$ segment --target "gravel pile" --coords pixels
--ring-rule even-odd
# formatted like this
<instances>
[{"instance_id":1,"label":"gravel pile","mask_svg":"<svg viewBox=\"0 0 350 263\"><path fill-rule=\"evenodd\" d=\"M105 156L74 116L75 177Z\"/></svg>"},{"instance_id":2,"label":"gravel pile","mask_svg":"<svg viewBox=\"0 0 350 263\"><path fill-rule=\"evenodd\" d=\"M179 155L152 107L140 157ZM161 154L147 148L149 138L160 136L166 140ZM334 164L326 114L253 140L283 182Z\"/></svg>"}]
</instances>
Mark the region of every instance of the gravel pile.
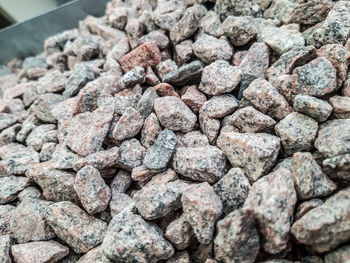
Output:
<instances>
[{"instance_id":1,"label":"gravel pile","mask_svg":"<svg viewBox=\"0 0 350 263\"><path fill-rule=\"evenodd\" d=\"M120 263L155 262L178 263L249 263L258 262L281 263L335 263L350 262L350 184L350 74L348 70L350 51L350 2L323 0L141 0L114 0L107 5L106 14L101 19L89 16L79 24L79 28L63 32L46 40L43 54L20 61L15 59L8 64L13 74L0 77L0 262L5 263Z\"/></svg>"}]
</instances>

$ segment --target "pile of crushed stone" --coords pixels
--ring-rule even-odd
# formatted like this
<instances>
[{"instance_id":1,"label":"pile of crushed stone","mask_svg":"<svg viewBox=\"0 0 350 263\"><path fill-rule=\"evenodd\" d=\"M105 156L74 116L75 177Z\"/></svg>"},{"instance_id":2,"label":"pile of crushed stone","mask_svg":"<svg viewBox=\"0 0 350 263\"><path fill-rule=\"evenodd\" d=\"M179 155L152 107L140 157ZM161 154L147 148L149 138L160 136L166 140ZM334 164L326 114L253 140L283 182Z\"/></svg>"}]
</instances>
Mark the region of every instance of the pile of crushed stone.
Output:
<instances>
[{"instance_id":1,"label":"pile of crushed stone","mask_svg":"<svg viewBox=\"0 0 350 263\"><path fill-rule=\"evenodd\" d=\"M8 65L13 73L0 78L0 214L0 262L5 263L122 263L155 262L178 263L249 263L258 262L281 263L333 263L350 262L350 115L350 74L348 70L350 51L350 2L324 0L126 0L114 0L108 3L105 16L101 18L89 16L79 24L79 28L63 32L46 40L43 54L23 60L14 59Z\"/></svg>"}]
</instances>

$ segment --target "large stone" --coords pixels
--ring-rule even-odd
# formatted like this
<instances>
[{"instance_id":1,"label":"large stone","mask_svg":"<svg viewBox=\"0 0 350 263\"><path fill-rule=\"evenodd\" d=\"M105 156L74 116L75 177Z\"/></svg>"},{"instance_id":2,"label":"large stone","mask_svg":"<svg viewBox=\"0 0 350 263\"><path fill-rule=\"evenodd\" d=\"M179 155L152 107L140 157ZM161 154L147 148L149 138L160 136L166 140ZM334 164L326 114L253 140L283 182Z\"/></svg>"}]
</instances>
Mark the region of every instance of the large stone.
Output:
<instances>
[{"instance_id":1,"label":"large stone","mask_svg":"<svg viewBox=\"0 0 350 263\"><path fill-rule=\"evenodd\" d=\"M74 188L83 206L89 214L93 214L97 213L102 212L106 209L111 198L111 192L109 188L105 183L98 170L92 166L84 166L76 175L74 184Z\"/></svg>"},{"instance_id":2,"label":"large stone","mask_svg":"<svg viewBox=\"0 0 350 263\"><path fill-rule=\"evenodd\" d=\"M215 258L220 261L227 263L232 262L241 262L254 263L260 248L258 232L256 226L256 222L252 211L243 209L240 209L232 212L217 223L217 234L214 242Z\"/></svg>"},{"instance_id":3,"label":"large stone","mask_svg":"<svg viewBox=\"0 0 350 263\"><path fill-rule=\"evenodd\" d=\"M153 145L148 149L143 161L143 165L150 169L156 170L161 169L165 169L171 159L173 153L175 149L177 143L177 139L175 133L170 130L166 129L160 133L157 139Z\"/></svg>"},{"instance_id":4,"label":"large stone","mask_svg":"<svg viewBox=\"0 0 350 263\"><path fill-rule=\"evenodd\" d=\"M251 134L247 133L245 134L233 132L222 132L218 138L217 143L218 147L225 153L232 166L241 168L250 181L255 181L265 174L267 174L271 167L275 164L280 148L280 140L278 137L268 134L263 133L255 134Z\"/></svg>"},{"instance_id":5,"label":"large stone","mask_svg":"<svg viewBox=\"0 0 350 263\"><path fill-rule=\"evenodd\" d=\"M12 245L11 250L15 262L20 263L45 263L50 262L54 263L59 261L67 255L68 255L69 251L68 247L64 246L59 243L55 241L40 241L34 242L24 244Z\"/></svg>"},{"instance_id":6,"label":"large stone","mask_svg":"<svg viewBox=\"0 0 350 263\"><path fill-rule=\"evenodd\" d=\"M291 231L297 242L303 244L310 246L315 251L319 253L327 252L337 247L337 246L350 240L349 224L350 218L350 189L347 188L337 193L325 201L324 204L311 210L293 224Z\"/></svg>"},{"instance_id":7,"label":"large stone","mask_svg":"<svg viewBox=\"0 0 350 263\"><path fill-rule=\"evenodd\" d=\"M201 244L208 244L212 241L216 222L222 214L222 204L220 199L215 193L213 189L207 182L199 184L193 185L187 188L183 193L181 198L184 214L188 216L188 220L192 227L195 235Z\"/></svg>"},{"instance_id":8,"label":"large stone","mask_svg":"<svg viewBox=\"0 0 350 263\"><path fill-rule=\"evenodd\" d=\"M293 103L293 107L296 112L302 113L313 118L319 122L323 122L326 121L332 112L333 109L331 105L327 102L308 95L304 95L300 94L296 96L295 97Z\"/></svg>"},{"instance_id":9,"label":"large stone","mask_svg":"<svg viewBox=\"0 0 350 263\"><path fill-rule=\"evenodd\" d=\"M68 201L60 202L50 205L46 210L45 217L48 223L53 229L58 237L67 243L77 253L85 253L100 244L104 237L107 226L107 223L99 219L90 216L76 205Z\"/></svg>"},{"instance_id":10,"label":"large stone","mask_svg":"<svg viewBox=\"0 0 350 263\"><path fill-rule=\"evenodd\" d=\"M315 146L318 151L323 155L329 158L339 155L350 153L350 142L348 136L350 132L350 119L340 119L338 120L331 120L326 122L320 126L317 138L315 142Z\"/></svg>"},{"instance_id":11,"label":"large stone","mask_svg":"<svg viewBox=\"0 0 350 263\"><path fill-rule=\"evenodd\" d=\"M290 170L294 178L295 186L299 199L310 199L310 198L327 196L328 195L335 191L337 187L335 183L326 176L322 171L320 166L316 162L313 158L311 153L304 153L298 152L293 154L291 166Z\"/></svg>"},{"instance_id":12,"label":"large stone","mask_svg":"<svg viewBox=\"0 0 350 263\"><path fill-rule=\"evenodd\" d=\"M270 254L277 254L286 249L295 206L297 198L294 186L293 178L288 169L281 168L276 171L268 175L263 177L253 184L252 187L244 204L244 208L253 210L256 219L258 223L258 229L261 234L262 239L261 242L263 249Z\"/></svg>"},{"instance_id":13,"label":"large stone","mask_svg":"<svg viewBox=\"0 0 350 263\"><path fill-rule=\"evenodd\" d=\"M179 250L183 250L187 248L190 245L193 234L193 231L191 226L189 222L188 221L188 215L184 214L181 215L181 216L173 221L168 225L166 229L165 236L175 247L175 248Z\"/></svg>"},{"instance_id":14,"label":"large stone","mask_svg":"<svg viewBox=\"0 0 350 263\"><path fill-rule=\"evenodd\" d=\"M161 124L165 127L171 130L176 131L180 131L187 132L192 130L197 120L196 115L188 108L186 104L179 99L173 96L169 96L165 97L162 97L155 100L154 108L157 116Z\"/></svg>"},{"instance_id":15,"label":"large stone","mask_svg":"<svg viewBox=\"0 0 350 263\"><path fill-rule=\"evenodd\" d=\"M231 168L216 184L212 185L214 190L217 195L221 199L223 207L223 214L227 214L242 207L251 187L250 183L248 179L240 168Z\"/></svg>"},{"instance_id":16,"label":"large stone","mask_svg":"<svg viewBox=\"0 0 350 263\"><path fill-rule=\"evenodd\" d=\"M318 123L313 119L309 117L299 113L293 112L280 121L275 127L276 134L281 138L281 142L283 147L284 153L289 156L295 152L309 151L313 148L317 133L318 129Z\"/></svg>"},{"instance_id":17,"label":"large stone","mask_svg":"<svg viewBox=\"0 0 350 263\"><path fill-rule=\"evenodd\" d=\"M21 190L22 191L26 186L28 186L29 182L28 178L24 177L16 176L11 176L7 177L4 177L0 178L0 204L5 204L10 203L16 200L17 196Z\"/></svg>"},{"instance_id":18,"label":"large stone","mask_svg":"<svg viewBox=\"0 0 350 263\"><path fill-rule=\"evenodd\" d=\"M224 170L226 163L226 159L223 152L215 146L206 146L202 147L181 147L177 148L174 154L173 159L173 166L176 172L182 175L195 181L204 182L214 183L218 181L224 174Z\"/></svg>"},{"instance_id":19,"label":"large stone","mask_svg":"<svg viewBox=\"0 0 350 263\"><path fill-rule=\"evenodd\" d=\"M66 143L71 149L82 156L86 156L92 153L99 151L101 147L109 129L110 123L113 117L113 107L102 107L92 112L88 112L75 115L71 121L68 128L67 133L67 139Z\"/></svg>"},{"instance_id":20,"label":"large stone","mask_svg":"<svg viewBox=\"0 0 350 263\"><path fill-rule=\"evenodd\" d=\"M14 212L10 222L10 229L13 234L13 237L16 239L17 243L25 243L29 241L35 241L48 240L54 238L55 234L51 227L47 223L44 216L45 211L51 202L40 200L28 199L21 202L17 207Z\"/></svg>"},{"instance_id":21,"label":"large stone","mask_svg":"<svg viewBox=\"0 0 350 263\"><path fill-rule=\"evenodd\" d=\"M212 95L219 95L224 93L228 93L234 90L238 85L241 80L241 71L236 67L231 66L227 61L222 60L218 60L204 68L202 76L201 84L199 87L200 91L204 92L205 94Z\"/></svg>"},{"instance_id":22,"label":"large stone","mask_svg":"<svg viewBox=\"0 0 350 263\"><path fill-rule=\"evenodd\" d=\"M105 256L114 262L127 262L132 259L136 262L151 263L155 263L160 260L170 258L174 253L174 249L164 237L162 232L156 225L152 225L143 220L141 216L130 213L123 212L113 217L109 225L107 232L102 244L102 250Z\"/></svg>"}]
</instances>

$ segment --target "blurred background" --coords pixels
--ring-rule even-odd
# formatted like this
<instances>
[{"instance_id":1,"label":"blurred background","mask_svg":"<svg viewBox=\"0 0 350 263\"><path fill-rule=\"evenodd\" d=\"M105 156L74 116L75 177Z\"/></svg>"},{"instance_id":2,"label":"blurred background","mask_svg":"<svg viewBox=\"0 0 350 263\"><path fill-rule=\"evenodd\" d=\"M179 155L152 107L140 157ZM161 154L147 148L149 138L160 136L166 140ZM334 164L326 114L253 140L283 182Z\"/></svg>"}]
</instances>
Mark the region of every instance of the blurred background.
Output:
<instances>
[{"instance_id":1,"label":"blurred background","mask_svg":"<svg viewBox=\"0 0 350 263\"><path fill-rule=\"evenodd\" d=\"M72 1L73 0L0 0L0 29L1 29L19 22L23 22L24 21L45 13L58 7L62 5Z\"/></svg>"}]
</instances>

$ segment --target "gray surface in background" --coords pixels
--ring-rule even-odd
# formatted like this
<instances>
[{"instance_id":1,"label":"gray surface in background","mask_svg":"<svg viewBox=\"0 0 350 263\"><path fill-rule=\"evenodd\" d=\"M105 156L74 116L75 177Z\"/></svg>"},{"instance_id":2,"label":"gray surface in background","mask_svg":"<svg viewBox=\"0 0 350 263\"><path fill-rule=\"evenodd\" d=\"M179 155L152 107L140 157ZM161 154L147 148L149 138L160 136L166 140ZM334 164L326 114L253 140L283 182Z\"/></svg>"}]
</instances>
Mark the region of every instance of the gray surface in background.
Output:
<instances>
[{"instance_id":1,"label":"gray surface in background","mask_svg":"<svg viewBox=\"0 0 350 263\"><path fill-rule=\"evenodd\" d=\"M26 57L42 53L44 40L49 37L65 30L74 28L78 26L78 22L83 19L88 15L103 16L106 8L106 3L110 0L77 0L62 6L61 6L56 9L27 21L11 26L0 31L0 69L2 64L7 64L11 59L16 58L23 59Z\"/></svg>"}]
</instances>

